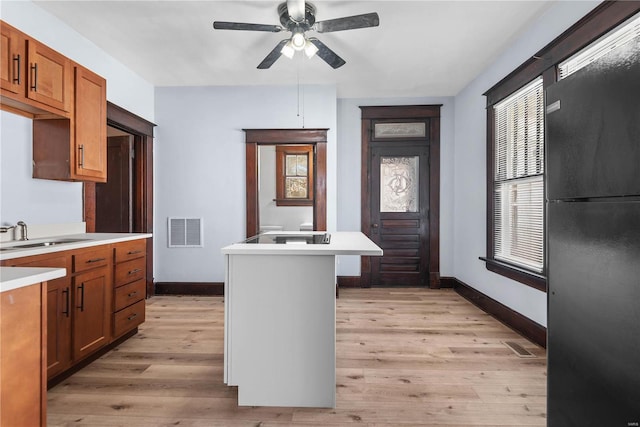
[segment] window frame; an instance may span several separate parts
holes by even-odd
[[[546,274],[547,270],[547,259],[545,250],[542,274],[537,273],[507,262],[495,258],[494,217],[496,208],[494,204],[495,150],[495,118],[493,106],[517,91],[528,83],[541,76],[543,80],[543,90],[558,80],[558,65],[591,43],[640,11],[640,2],[611,1],[602,3],[495,85],[483,94],[487,97],[486,174],[486,238],[486,257],[480,257],[488,270],[545,292],[547,288]],[[546,206],[545,208],[544,241],[546,246]]]
[[[276,148],[276,197],[275,201],[277,206],[313,206],[314,200],[314,149],[313,145],[278,145]],[[307,198],[290,198],[286,197],[285,183],[286,179],[286,157],[289,155],[307,155]]]

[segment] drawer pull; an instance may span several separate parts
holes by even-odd
[[[137,313],[134,313],[128,317],[127,316],[127,320],[131,321],[132,320],[137,317]]]
[[[143,270],[139,269],[135,269],[130,271],[129,270],[128,275],[132,275],[137,273]]]
[[[133,250],[135,251],[130,251],[126,254],[129,255],[133,255],[143,252],[140,250]]]
[[[130,298],[136,295],[137,295],[137,291],[134,291],[130,293],[127,296]]]
[[[95,259],[90,259],[85,262],[87,263],[92,263],[104,261],[107,259],[105,258],[93,258]]]

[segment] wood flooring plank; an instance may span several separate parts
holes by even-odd
[[[546,351],[517,334],[449,289],[433,290],[412,288],[390,289],[381,288],[369,289],[345,288],[336,302],[337,407],[332,409],[237,407],[237,388],[223,384],[224,301],[222,297],[160,296],[147,300],[147,319],[135,336],[50,390],[48,396],[48,426],[142,427],[175,426],[199,427],[226,426],[324,426],[360,425],[374,427],[407,426],[453,427],[544,426],[546,422]],[[536,358],[518,358],[502,341],[514,341],[534,354]]]

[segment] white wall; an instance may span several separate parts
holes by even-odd
[[[486,151],[486,99],[482,94],[594,8],[600,2],[557,2],[549,9],[487,69],[455,97],[455,149],[454,158],[455,179],[453,191],[454,197],[454,239],[453,276],[496,300],[546,327],[546,293],[537,290],[486,270],[485,265],[478,257],[486,255],[486,169],[485,165]]]
[[[441,104],[440,163],[440,206],[440,271],[442,276],[453,276],[453,213],[454,201],[453,194],[454,172],[454,97],[425,97],[423,98],[392,98],[338,99],[338,106],[338,224],[338,231],[360,231],[361,217],[361,113],[360,106],[423,105],[432,105]],[[355,276],[360,275],[360,257],[343,257],[338,258],[338,275]]]
[[[259,147],[259,180],[258,184],[259,202],[259,212],[260,216],[259,221],[260,227],[265,226],[283,226],[282,230],[292,231],[299,230],[302,223],[313,223],[313,206],[277,206],[274,200],[277,194],[276,187],[276,145],[265,145]]]
[[[336,91],[334,86],[303,86],[301,97],[302,107],[298,116],[298,92],[296,86],[252,86],[248,87],[162,87],[156,88],[156,119],[158,123],[155,146],[156,182],[155,279],[160,282],[171,281],[220,282],[224,280],[223,259],[220,248],[245,238],[245,136],[242,128],[302,128],[329,128],[327,147],[327,230],[336,230]],[[167,248],[167,218],[172,216],[194,216],[204,218],[204,248]]]
[[[2,112],[0,116],[1,123],[0,156],[2,168],[0,172],[0,224],[13,224],[21,219],[28,223],[43,224],[77,222],[82,221],[82,184],[32,179],[32,129],[30,120],[10,113]],[[107,96],[108,100],[150,121],[154,119],[153,86],[119,63],[58,19],[29,1],[2,1],[0,19],[101,75],[107,79]]]

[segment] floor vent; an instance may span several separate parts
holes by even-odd
[[[517,343],[515,342],[510,341],[506,341],[502,343],[513,351],[518,357],[525,358],[535,358],[536,356]]]

